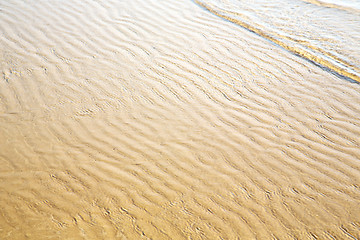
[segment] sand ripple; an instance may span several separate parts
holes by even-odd
[[[247,31],[208,13],[191,1],[94,1],[90,0],[52,1],[45,0],[31,1],[14,0],[0,2],[0,56],[1,60],[0,101],[0,239],[228,239],[356,239],[360,237],[360,85],[343,80]]]

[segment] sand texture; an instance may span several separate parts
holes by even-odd
[[[360,85],[342,78],[252,32],[211,13],[193,1],[163,0],[36,0],[2,0],[0,7],[0,240],[21,239],[360,239]]]

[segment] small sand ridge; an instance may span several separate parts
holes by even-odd
[[[191,1],[161,0],[140,1],[46,0],[31,1],[13,0],[0,2],[0,64],[1,68],[0,91],[0,239],[332,239],[360,239],[360,85],[345,81],[259,36],[209,13]]]

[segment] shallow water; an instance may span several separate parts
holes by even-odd
[[[297,55],[287,47],[276,44],[267,37],[239,26],[239,7],[226,21],[217,15],[229,14],[224,6],[242,6],[236,1],[137,1],[47,0],[33,1],[13,0],[0,2],[0,64],[1,69],[0,92],[0,239],[267,239],[355,239],[360,237],[360,85],[347,80],[358,76],[358,23],[335,30],[349,35],[346,44],[335,37],[333,42],[316,39],[323,31],[330,40],[335,28],[329,24],[308,22],[309,30],[317,24],[323,28],[318,35],[303,31],[310,44],[333,54],[339,49],[338,56],[347,75],[320,62]],[[265,24],[268,15],[279,2],[273,1],[267,13],[260,2],[250,2],[242,13],[253,24],[252,17],[262,17],[263,31],[271,27],[281,40],[281,34],[291,34],[295,40],[305,27],[295,28],[296,21],[289,22],[286,29],[277,24],[286,22],[290,16]],[[342,9],[327,8],[317,13],[306,11],[309,15],[333,21],[327,14],[354,16],[345,4]],[[295,47],[309,47],[296,41],[287,41]],[[256,13],[247,16],[249,9],[257,9]],[[322,4],[318,3],[309,5],[315,10]],[[314,51],[320,58],[328,55]]]
[[[359,82],[360,77],[360,0],[354,0],[341,1],[335,0],[324,1],[310,0],[254,0],[250,1],[236,0],[195,0],[196,3],[213,13],[223,18],[231,21],[283,47],[288,50],[325,68],[346,77]]]

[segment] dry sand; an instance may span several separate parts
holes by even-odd
[[[0,3],[0,161],[0,239],[284,239],[360,239],[360,85],[346,81],[246,30],[209,13],[191,1],[162,0],[144,1],[41,0],[35,1],[11,0]]]

